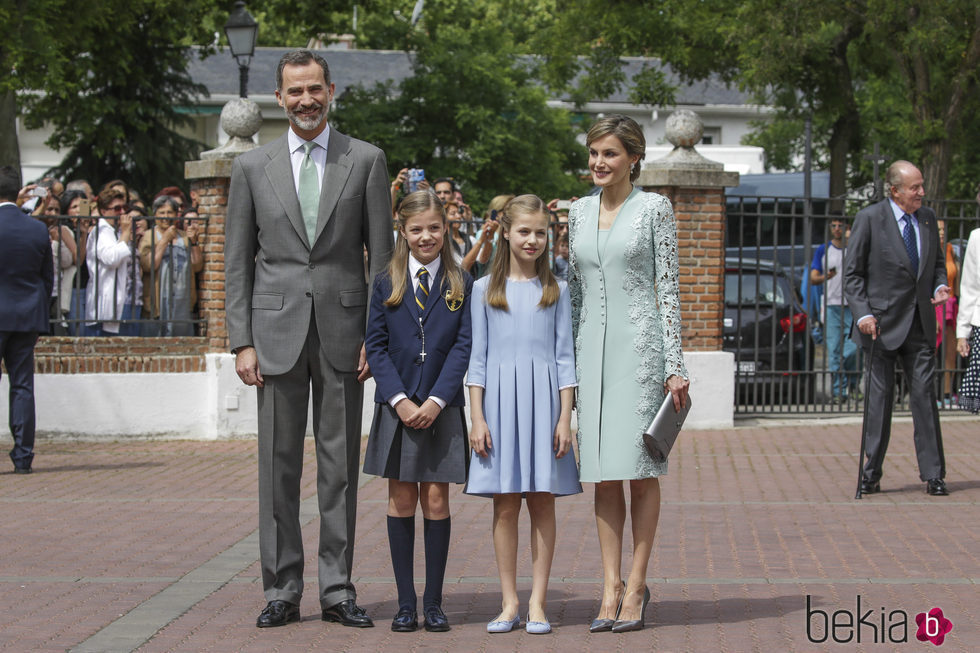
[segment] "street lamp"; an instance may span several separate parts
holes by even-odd
[[[258,24],[247,10],[243,0],[237,0],[227,22],[223,27],[228,40],[231,52],[239,66],[240,74],[240,98],[247,98],[248,71],[251,57],[254,53],[258,29]]]

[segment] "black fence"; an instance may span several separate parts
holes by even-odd
[[[47,224],[50,233],[54,267],[54,287],[51,299],[51,334],[59,336],[118,336],[167,337],[205,335],[206,321],[199,318],[196,306],[197,274],[203,266],[202,239],[206,230],[207,216],[167,220],[133,216],[129,238],[123,241],[116,217],[43,215],[38,217]]]
[[[824,300],[823,291],[831,281],[817,286],[810,282],[810,270],[819,247],[831,239],[830,223],[842,219],[848,227],[857,211],[869,203],[865,200],[844,200],[729,196],[726,208],[725,299],[722,348],[736,355],[735,415],[757,416],[797,414],[830,415],[862,411],[865,361],[860,349],[850,339],[850,315],[846,308]],[[941,330],[937,335],[937,365],[936,394],[941,410],[955,409],[957,388],[967,362],[956,353],[954,304],[936,309]],[[960,268],[970,230],[980,227],[980,208],[975,201],[947,201],[932,205],[945,228],[944,250],[949,243],[949,264]],[[902,370],[898,370],[895,411],[908,411],[908,400]],[[826,275],[827,256],[819,264]],[[954,295],[958,296],[958,285],[953,284]],[[842,240],[846,249],[847,230]]]

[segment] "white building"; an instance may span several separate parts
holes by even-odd
[[[685,85],[668,67],[666,71],[668,80],[678,86],[675,106],[658,108],[630,103],[626,87],[606,99],[588,102],[582,107],[575,107],[565,98],[556,98],[549,104],[593,116],[618,112],[631,116],[643,126],[648,144],[647,162],[663,156],[672,149],[664,135],[666,118],[676,109],[692,109],[700,115],[705,125],[704,136],[698,150],[708,158],[725,164],[726,170],[749,174],[765,172],[762,148],[742,145],[742,140],[751,130],[750,121],[763,119],[772,112],[771,108],[752,103],[749,95],[728,86],[716,78]],[[202,60],[194,59],[189,67],[192,79],[204,85],[210,94],[195,105],[181,109],[195,119],[193,128],[183,131],[212,148],[228,140],[219,125],[220,110],[228,100],[238,97],[239,74],[237,64],[227,50]],[[412,74],[410,55],[400,51],[324,49],[319,51],[329,64],[339,98],[349,86],[358,83],[368,86],[391,79],[397,82]],[[249,70],[249,97],[259,105],[264,121],[256,141],[263,144],[280,136],[287,127],[286,119],[274,96],[275,74],[279,58],[291,48],[257,48]],[[34,180],[61,161],[62,153],[51,149],[45,143],[50,134],[50,129],[28,130],[18,121],[18,135],[24,180]],[[654,60],[635,57],[623,58],[626,78],[630,78]]]

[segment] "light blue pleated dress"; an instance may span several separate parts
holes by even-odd
[[[509,311],[488,307],[484,299],[489,277],[484,277],[474,283],[471,301],[473,344],[466,384],[485,387],[483,407],[492,442],[489,456],[482,458],[473,452],[465,493],[482,496],[507,493],[548,492],[558,496],[582,492],[574,456],[571,451],[557,460],[553,447],[553,437],[560,413],[559,389],[576,386],[570,300],[567,285],[559,280],[560,296],[556,303],[546,308],[537,307],[543,291],[539,280],[508,281],[506,291]]]

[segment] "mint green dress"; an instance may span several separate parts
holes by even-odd
[[[664,399],[664,382],[671,374],[687,378],[681,347],[681,335],[676,228],[671,203],[659,194],[633,189],[609,231],[598,231],[600,195],[584,197],[573,204],[569,214],[569,288],[571,293],[576,362],[579,383],[577,405],[580,481],[589,482],[650,478],[666,474],[667,463],[655,463],[646,451],[642,437]]]

